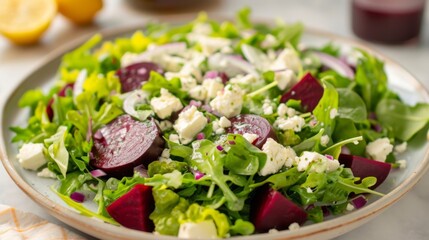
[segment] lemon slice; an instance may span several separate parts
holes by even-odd
[[[11,41],[17,44],[23,45],[32,44],[38,41],[39,39],[49,26],[57,11],[57,6],[55,0],[0,0],[0,32]]]

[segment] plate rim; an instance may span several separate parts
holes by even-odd
[[[275,238],[299,239],[324,236],[323,234],[329,234],[330,237],[340,235],[344,233],[332,234],[332,232],[349,224],[350,230],[355,228],[363,224],[382,212],[384,210],[398,201],[408,192],[413,188],[429,168],[429,149],[424,154],[421,164],[402,183],[388,193],[383,197],[378,199],[373,203],[366,206],[365,208],[325,221],[323,227],[318,224],[313,224],[303,227],[297,231],[280,231],[276,233],[269,233],[247,236],[236,237],[235,239],[256,239],[269,236]],[[68,225],[78,230],[94,236],[100,236],[112,238],[131,239],[139,238],[152,239],[159,239],[162,235],[158,235],[116,226],[96,220],[84,224],[85,229],[79,228],[89,218],[82,215],[70,208],[62,206],[38,192],[28,183],[21,177],[12,164],[12,160],[8,159],[5,148],[6,145],[2,126],[0,129],[0,159],[7,173],[18,187],[34,201],[51,215]],[[351,46],[355,46],[370,52],[383,60],[387,64],[402,71],[406,76],[408,81],[422,96],[429,97],[429,92],[419,80],[404,67],[394,60],[368,46],[363,42],[359,40],[349,38],[326,31],[305,26],[303,31],[306,33]],[[15,87],[5,94],[0,106],[1,120],[3,127],[5,106],[16,93],[18,89],[34,75],[34,73],[65,53],[75,48],[97,33],[91,32],[69,42],[49,52],[40,63],[29,72]],[[144,27],[149,21],[140,21],[130,24],[126,24],[110,28],[106,28],[96,31],[105,38],[120,37],[133,32]],[[180,14],[178,15],[164,16],[156,19],[163,22],[184,21],[195,18],[195,14]],[[268,19],[254,19],[254,22],[269,23]],[[213,19],[225,20],[230,18],[221,17],[214,15]],[[163,234],[162,239],[178,239],[177,237],[165,236]],[[126,237],[122,235],[124,228],[128,233]],[[110,228],[107,233],[105,228]]]

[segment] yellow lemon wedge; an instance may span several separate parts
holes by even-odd
[[[54,17],[57,12],[57,6],[55,0],[0,0],[0,33],[13,42],[20,45],[26,45],[36,43],[49,26]]]
[[[103,0],[57,0],[58,8],[59,12],[68,19],[74,23],[78,25],[85,25],[91,23],[97,13],[103,6]]]

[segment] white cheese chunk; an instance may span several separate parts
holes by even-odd
[[[260,137],[256,134],[250,133],[244,133],[243,136],[249,143],[253,143],[255,140],[259,138]]]
[[[213,221],[214,220],[207,220],[197,223],[191,223],[193,222],[186,223],[182,223],[180,226],[178,236],[180,238],[202,239],[213,239],[217,238],[217,231],[216,226]]]
[[[51,171],[47,168],[43,168],[42,170],[37,173],[37,175],[38,177],[47,178],[57,179],[56,174]]]
[[[207,91],[205,87],[201,85],[198,85],[189,90],[189,94],[191,98],[198,100],[205,100],[207,97]]]
[[[284,130],[292,130],[296,132],[300,132],[305,124],[305,119],[299,116],[296,115],[288,118],[279,118],[274,122],[274,126],[279,129]]]
[[[261,43],[261,47],[265,49],[267,48],[271,48],[274,47],[278,45],[278,41],[275,36],[274,36],[271,34],[267,34],[264,39]]]
[[[220,77],[218,77],[214,79],[205,79],[202,84],[203,87],[206,91],[206,96],[208,99],[212,99],[216,97],[218,93],[218,92],[223,90],[224,86]]]
[[[175,121],[174,128],[178,134],[180,139],[180,142],[184,144],[190,143],[197,133],[198,134],[207,124],[207,119],[202,112],[198,111],[195,106],[191,106],[190,108],[180,113],[178,119]]]
[[[210,106],[216,111],[225,117],[230,118],[240,114],[242,107],[243,103],[243,99],[244,93],[240,87],[236,85],[228,85],[223,92],[218,92],[217,96],[210,102]]]
[[[20,164],[24,169],[33,170],[35,171],[47,163],[47,161],[44,155],[43,151],[44,147],[42,143],[26,143],[21,147],[17,156]]]
[[[277,72],[275,73],[275,77],[274,79],[277,83],[277,85],[280,90],[284,90],[294,85],[297,81],[295,74],[292,70],[288,69],[285,69],[287,70]]]
[[[161,91],[161,96],[159,97],[152,98],[150,104],[152,108],[152,110],[156,113],[159,118],[164,119],[168,117],[174,112],[178,111],[183,108],[183,106],[179,99],[173,95],[166,89],[162,88]]]
[[[262,146],[262,151],[267,154],[267,159],[265,165],[259,170],[258,174],[261,176],[265,176],[276,173],[283,167],[290,167],[293,165],[296,155],[293,149],[289,147],[285,147],[278,143],[274,140],[272,138],[268,138],[266,143]]]
[[[327,146],[330,140],[329,136],[327,135],[323,135],[320,140],[320,144],[325,147]]]
[[[300,72],[301,66],[301,62],[298,55],[296,53],[293,49],[287,48],[286,47],[279,55],[270,68],[275,71],[277,70],[290,69],[296,73]]]
[[[390,142],[388,138],[381,138],[369,143],[366,147],[366,151],[369,156],[373,159],[379,161],[384,162],[389,154],[393,151],[393,146]]]
[[[399,144],[394,147],[395,152],[398,153],[402,153],[406,151],[407,147],[407,142],[402,142],[404,143]]]
[[[220,127],[225,128],[231,127],[231,121],[225,117],[223,116],[219,119],[219,123]]]
[[[297,167],[298,171],[304,171],[311,165],[309,172],[318,172],[316,173],[330,172],[334,171],[338,169],[340,165],[338,160],[334,159],[330,159],[323,155],[319,153],[315,152],[304,151],[300,157],[295,158],[297,163]]]

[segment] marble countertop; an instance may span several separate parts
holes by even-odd
[[[39,65],[43,60],[45,55],[63,44],[103,28],[122,26],[132,23],[151,19],[155,19],[159,16],[169,15],[172,11],[155,11],[142,8],[139,0],[105,0],[105,7],[97,18],[96,24],[83,28],[75,27],[60,16],[57,17],[39,45],[31,47],[15,47],[9,44],[5,39],[0,37],[0,101],[5,101],[5,94],[19,84],[22,79]],[[244,6],[250,6],[253,10],[253,15],[258,19],[269,19],[275,16],[283,19],[288,22],[301,21],[307,26],[355,39],[350,26],[350,1],[326,0],[288,1],[276,0],[236,0],[232,1],[224,0],[216,0],[195,6],[191,9],[187,8],[186,13],[197,12],[204,9],[210,14],[215,14],[225,16],[233,16],[236,11]],[[428,223],[429,219],[429,173],[427,173],[413,189],[398,202],[370,222],[350,232],[338,237],[338,239],[389,239],[393,240],[412,239],[419,240],[427,239],[429,235]],[[429,72],[427,63],[429,59],[429,7],[427,3],[422,36],[419,42],[403,46],[389,46],[366,43],[371,47],[394,59],[417,77],[428,90],[429,86]],[[0,165],[0,204],[6,204],[22,210],[32,212],[52,222],[64,225],[46,213],[18,188],[9,177],[3,167]]]

